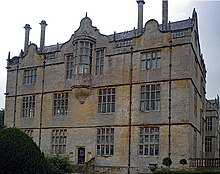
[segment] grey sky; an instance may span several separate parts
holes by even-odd
[[[46,20],[48,24],[46,31],[46,38],[45,45],[50,45],[58,43],[56,42],[62,43],[68,41],[73,33],[79,27],[80,21],[88,11],[88,16],[93,20],[93,25],[97,27],[102,34],[113,34],[114,31],[119,32],[130,30],[137,26],[137,7],[136,0],[81,0],[80,1],[66,0],[61,1],[57,0],[40,0],[36,1],[28,0],[8,0],[0,2],[0,14],[1,18],[0,39],[1,39],[0,46],[0,108],[4,108],[4,96],[6,84],[6,80],[7,72],[5,68],[8,51],[11,51],[11,57],[19,55],[20,50],[24,47],[24,27],[26,23],[30,24],[32,28],[30,32],[30,41],[38,45],[39,47],[40,33],[40,26],[39,24],[41,20]],[[186,19],[192,16],[193,7],[194,9],[195,7],[198,14],[199,22],[200,42],[206,65],[207,71],[207,98],[214,98],[219,92],[220,82],[218,77],[220,73],[219,49],[220,49],[219,43],[220,37],[219,31],[220,25],[220,1],[211,1],[173,0],[169,0],[169,18],[170,22]],[[162,0],[145,0],[144,11],[144,23],[153,18],[155,19],[161,24],[162,8]]]

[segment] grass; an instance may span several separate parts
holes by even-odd
[[[170,170],[172,171],[164,170],[159,170],[152,173],[157,174],[220,174],[220,170]]]

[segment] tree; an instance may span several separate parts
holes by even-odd
[[[35,143],[27,134],[16,128],[5,128],[0,130],[0,173],[9,174],[16,174],[20,173],[25,174],[47,174],[47,167],[44,155],[40,150],[40,149]]]
[[[2,108],[1,107],[0,114],[0,128],[3,128],[4,126],[4,120],[5,110]]]

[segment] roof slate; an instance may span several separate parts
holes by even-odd
[[[111,42],[112,41],[129,40],[133,38],[134,37],[136,37],[137,29],[133,29],[133,30],[117,33],[116,33],[109,35],[108,36]],[[171,31],[180,30],[190,28],[194,25],[193,24],[194,20],[190,18],[188,19],[170,23]],[[57,45],[53,45],[45,46],[43,50],[43,53],[49,53],[53,52],[60,51],[60,49],[63,44],[55,44]],[[160,24],[159,27],[160,30],[162,28],[162,24]]]

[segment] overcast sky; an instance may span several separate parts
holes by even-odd
[[[40,21],[45,19],[48,25],[46,29],[45,45],[50,45],[58,43],[63,43],[69,40],[74,31],[78,29],[81,20],[87,12],[92,21],[94,26],[98,28],[102,34],[112,34],[115,32],[113,31],[120,32],[131,30],[135,27],[137,28],[137,5],[136,0],[61,0],[39,0],[35,1],[31,0],[9,0],[0,2],[0,14],[1,18],[0,37],[0,108],[4,108],[6,85],[7,72],[5,68],[7,63],[6,61],[9,50],[11,53],[11,57],[19,55],[20,51],[24,46],[24,37],[25,31],[23,27],[27,24],[31,24],[30,41],[38,45],[39,47],[40,35]],[[219,54],[220,48],[219,44],[220,38],[220,34],[219,30],[220,26],[220,1],[169,0],[169,19],[171,22],[186,19],[192,16],[193,8],[196,8],[199,20],[199,29],[201,48],[205,60],[207,71],[207,98],[210,99],[214,98],[220,93],[219,89],[220,85],[219,74],[220,76],[220,58]],[[144,11],[144,23],[151,19],[156,19],[160,24],[162,17],[162,0],[145,0]]]

